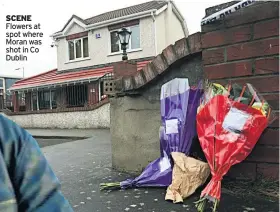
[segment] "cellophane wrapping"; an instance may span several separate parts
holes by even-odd
[[[171,152],[180,152],[188,155],[192,142],[193,138],[196,134],[196,129],[195,125],[196,121],[196,114],[200,99],[203,93],[201,88],[190,88],[189,83],[187,78],[176,78],[164,84],[161,89],[161,120],[162,124],[159,130],[160,142],[160,150],[161,156],[157,159],[149,164],[140,175],[134,179],[128,179],[120,183],[122,188],[137,187],[166,187],[170,185],[172,181],[172,174],[173,162],[171,156]]]
[[[274,117],[272,109],[264,99],[251,84],[246,84],[243,86],[235,84],[224,87],[218,84],[211,84],[205,89],[205,94],[198,109],[197,120],[197,131],[200,143],[211,170],[212,178],[201,194],[201,198],[206,197],[210,200],[220,200],[221,194],[221,181],[223,177],[229,170],[232,165],[242,162],[251,152],[269,122],[273,121]]]

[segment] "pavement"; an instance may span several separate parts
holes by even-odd
[[[106,182],[118,182],[133,176],[127,174],[118,172],[112,169],[111,154],[110,135],[109,130],[92,130],[78,133],[79,130],[73,132],[66,130],[60,131],[55,129],[51,134],[49,130],[45,135],[66,135],[65,140],[57,139],[58,144],[55,145],[55,139],[51,139],[52,145],[41,145],[46,143],[47,139],[37,139],[40,145],[43,146],[42,150],[62,184],[62,191],[73,207],[74,211],[81,212],[101,212],[112,211],[117,212],[126,211],[133,212],[137,211],[150,212],[178,212],[183,211],[196,212],[193,202],[199,199],[199,192],[189,198],[182,204],[174,204],[164,200],[165,193],[165,189],[153,188],[130,189],[126,190],[104,191],[99,191],[99,184]],[[248,212],[252,211],[263,212],[279,212],[279,203],[254,196],[254,197],[242,198],[229,192],[223,191],[219,212]],[[69,140],[65,142],[70,134],[76,135],[91,135],[91,137],[86,139]],[[29,130],[29,132],[35,132],[43,137],[44,130]]]

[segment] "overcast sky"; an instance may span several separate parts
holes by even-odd
[[[77,1],[65,0],[44,0],[40,1],[36,0],[1,0],[0,5],[0,75],[5,75],[22,76],[22,70],[14,70],[18,68],[24,67],[25,73],[25,77],[27,77],[47,71],[56,68],[56,48],[51,48],[52,39],[50,37],[51,34],[61,29],[71,16],[72,14],[76,14],[82,18],[86,18],[97,15],[101,13],[141,3],[148,0],[104,0],[100,1],[94,0],[81,0]],[[28,61],[6,61],[6,15],[32,15],[32,24],[41,23],[41,30],[44,34],[43,43],[38,54],[34,54],[28,55]],[[200,31],[200,20],[204,17],[206,8],[228,1],[223,0],[205,1],[199,0],[174,0],[175,3],[185,18],[190,34]]]

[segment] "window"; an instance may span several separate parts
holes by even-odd
[[[57,107],[56,98],[56,94],[55,90],[51,90],[51,97],[50,95],[52,108],[53,109]]]
[[[85,105],[88,101],[88,86],[84,84],[80,85],[71,85],[66,87],[66,97],[68,105],[68,107],[81,107],[85,106]]]
[[[88,38],[84,38],[83,41],[83,57],[89,57],[89,53],[88,42]]]
[[[11,87],[12,87],[12,86],[15,82],[19,80],[20,79],[6,79],[5,82],[5,88],[8,89]],[[0,83],[1,84],[1,81]],[[1,88],[1,85],[0,86]]]
[[[22,93],[19,93],[19,105],[25,106],[25,104],[26,94],[24,92],[20,92]]]
[[[3,88],[4,86],[4,79],[1,79],[0,77],[0,88]]]
[[[85,38],[81,38],[73,40],[68,41],[68,42],[69,60],[73,60],[83,58],[85,58],[89,56],[88,39],[88,37],[83,37]]]
[[[81,58],[82,56],[82,55],[81,51],[82,53],[81,48],[81,40],[77,40],[75,43],[76,54],[76,58]]]
[[[33,111],[36,110],[37,110],[37,92],[32,92],[32,101],[31,99],[32,103],[32,107]]]
[[[0,77],[0,109],[3,109],[4,107],[4,93],[3,89],[4,85],[4,79],[1,79]]]
[[[111,32],[111,50],[112,54],[114,52],[119,52],[121,48],[120,47],[120,43],[119,43],[117,31],[113,31],[115,32]]]
[[[127,50],[131,50],[140,48],[140,32],[139,25],[135,25],[133,26],[127,27],[128,30],[132,32],[131,35],[130,40],[128,45]],[[117,35],[118,30],[114,31],[112,31],[110,32],[111,48],[111,53],[118,52],[122,51],[121,50],[121,46],[118,37],[118,33]]]
[[[56,98],[56,94],[57,94],[55,90],[46,90],[42,91],[38,91],[38,97],[39,109],[55,109],[57,107]],[[37,108],[37,95],[34,91],[32,94],[32,98],[33,110],[36,110]]]
[[[39,108],[42,109],[49,109],[50,107],[50,91],[39,91],[38,94]]]
[[[140,48],[140,34],[139,25],[134,26],[130,27],[131,33],[132,31],[131,35],[130,46],[131,49],[135,49]]]

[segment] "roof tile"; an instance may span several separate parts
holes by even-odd
[[[70,22],[73,18],[75,18],[87,25],[93,24],[113,19],[138,13],[147,11],[155,9],[159,9],[167,4],[168,2],[164,0],[153,0],[155,1],[151,1],[128,7],[115,10],[103,13],[89,18],[85,19],[84,20],[76,15],[72,15],[68,22],[64,25],[63,29],[55,33],[57,33],[62,32]]]
[[[163,1],[151,1],[128,7],[112,11],[107,12],[87,19],[85,19],[85,23],[89,25],[90,24],[94,24],[100,22],[106,21],[112,19],[121,17],[125,16],[142,12],[155,9],[159,9],[167,4],[167,1],[161,0]]]

